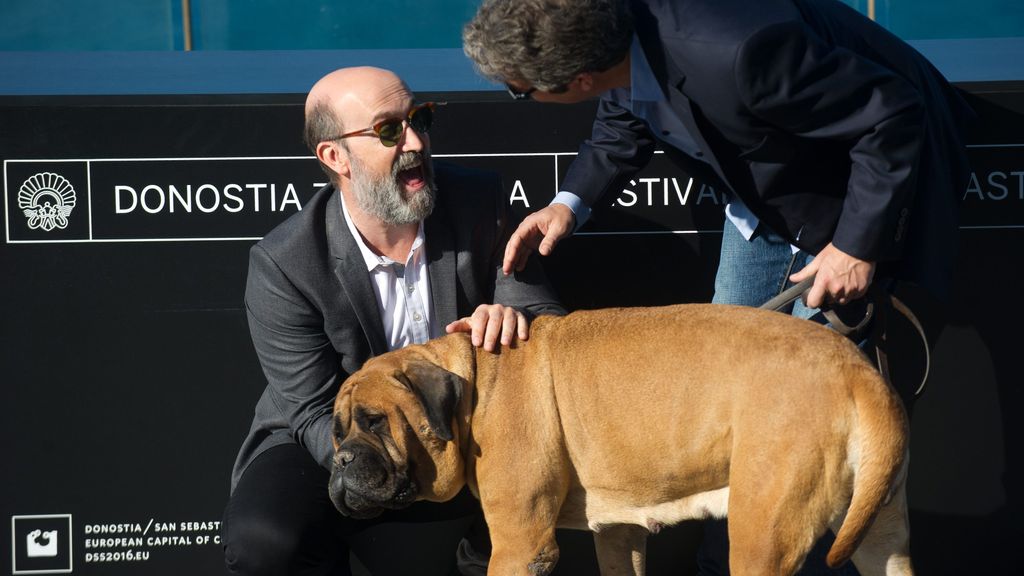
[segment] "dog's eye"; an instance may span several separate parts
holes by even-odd
[[[385,432],[387,429],[387,417],[383,414],[367,415],[366,427],[371,431],[379,434]]]
[[[375,413],[364,410],[358,410],[354,416],[356,422],[360,429],[372,432],[379,435],[388,431],[387,422],[387,416],[385,412]]]

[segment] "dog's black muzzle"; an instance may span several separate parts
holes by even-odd
[[[397,470],[393,462],[375,447],[365,442],[352,441],[341,444],[336,454],[329,484],[329,495],[335,506],[343,515],[359,519],[373,518],[387,509],[397,509],[406,507],[416,501],[417,487],[406,472]]]

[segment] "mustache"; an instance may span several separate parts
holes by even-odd
[[[393,172],[396,176],[399,172],[420,166],[424,164],[424,158],[422,153],[418,151],[409,151],[407,152],[403,152],[395,161],[393,168]]]

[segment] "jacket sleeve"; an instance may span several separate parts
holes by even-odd
[[[851,169],[841,215],[832,240],[836,247],[861,259],[876,261],[895,240],[898,221],[906,215],[916,184],[916,171],[923,135],[923,108],[920,95],[908,81],[890,70],[846,49],[829,45],[799,22],[785,22],[762,29],[745,40],[738,50],[734,67],[736,86],[742,102],[753,115],[781,131],[805,138],[848,142]]]
[[[500,177],[494,177],[492,191],[495,229],[490,236],[494,243],[480,257],[486,257],[492,302],[514,307],[522,312],[531,320],[541,314],[565,315],[566,311],[563,307],[550,283],[536,254],[530,256],[524,269],[506,276],[502,269],[505,248],[509,238],[519,222],[514,219],[509,207],[508,199],[502,195],[503,188]]]
[[[245,299],[251,338],[268,383],[268,392],[283,421],[277,424],[288,429],[296,442],[308,450],[318,463],[329,469],[333,453],[331,438],[331,413],[334,399],[339,383],[347,376],[340,367],[336,353],[324,330],[322,316],[287,276],[266,250],[258,244],[251,249]]]
[[[620,105],[603,96],[599,102],[591,137],[582,144],[577,157],[571,164],[561,189],[578,195],[588,207],[597,208],[599,201],[610,193],[614,195],[620,191],[631,176],[648,164],[654,152],[655,142],[648,129],[646,124]]]

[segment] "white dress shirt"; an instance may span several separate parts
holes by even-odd
[[[341,194],[342,209],[346,223],[356,241],[367,267],[383,323],[385,336],[390,351],[415,343],[423,343],[433,337],[440,336],[439,328],[435,326],[427,267],[424,230],[422,220],[419,225],[416,238],[404,263],[397,262],[389,258],[375,254],[366,244],[353,222]]]

